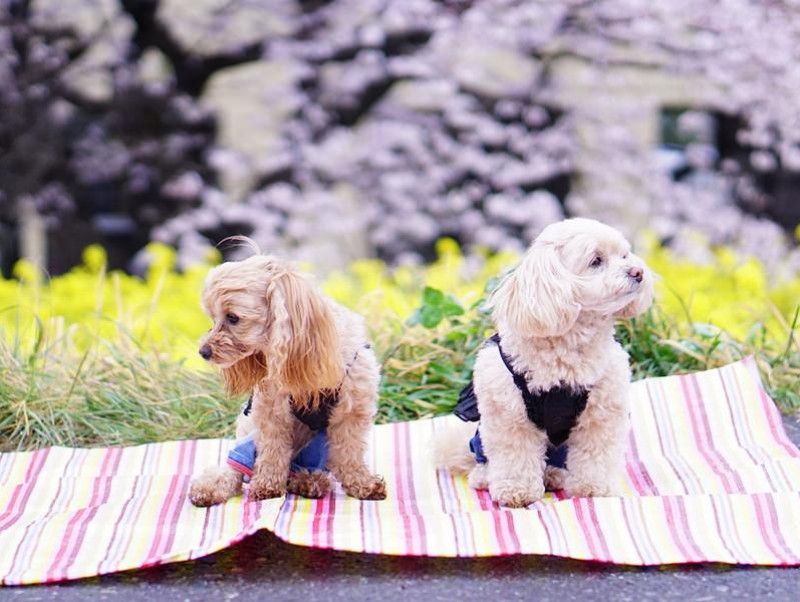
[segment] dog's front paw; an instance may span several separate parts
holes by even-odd
[[[616,496],[620,495],[619,488],[612,483],[608,482],[596,481],[586,479],[582,479],[568,472],[563,488],[569,497],[605,497]]]
[[[190,502],[196,507],[208,507],[226,502],[230,498],[241,493],[242,479],[240,474],[226,467],[213,467],[205,470],[204,473],[192,480],[188,495]]]
[[[387,494],[385,482],[381,476],[371,476],[367,479],[364,479],[343,484],[343,488],[348,495],[355,498],[363,500],[382,500],[386,498]]]
[[[329,476],[326,472],[320,471],[315,471],[301,470],[290,475],[287,488],[287,492],[304,497],[315,499],[322,498],[330,492],[332,484]]]
[[[482,464],[478,464],[471,470],[468,478],[468,482],[471,488],[479,490],[484,490],[489,488],[487,469],[486,463]]]
[[[556,491],[564,489],[566,485],[568,473],[566,469],[553,466],[547,466],[545,469],[545,474],[544,478],[546,491]]]
[[[514,480],[505,480],[489,484],[489,489],[490,495],[493,500],[501,505],[513,508],[523,508],[543,498],[545,492],[543,482],[537,485],[532,483],[524,484]]]
[[[281,497],[287,492],[286,480],[257,478],[254,476],[251,480],[249,491],[249,497],[253,500],[258,501]]]

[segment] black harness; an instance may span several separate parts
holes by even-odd
[[[525,406],[527,417],[540,429],[545,431],[552,446],[557,448],[566,441],[578,418],[586,406],[590,389],[586,387],[575,387],[560,385],[545,391],[533,393],[529,390],[524,375],[515,371],[508,356],[503,352],[499,334],[495,334],[487,341],[496,344],[505,365],[511,374],[516,387],[520,390]],[[481,420],[473,385],[471,381],[461,392],[454,412],[461,420],[475,422]]]
[[[333,410],[339,401],[339,392],[341,388],[341,382],[336,389],[329,389],[320,391],[319,403],[316,408],[295,407],[291,396],[289,399],[290,406],[292,413],[297,420],[304,424],[312,431],[321,431],[327,428]],[[242,412],[245,416],[249,416],[252,409],[252,403],[253,399],[252,394],[243,407]],[[342,382],[346,376],[358,355],[359,349],[346,367]],[[368,349],[372,346],[365,344],[363,348]]]

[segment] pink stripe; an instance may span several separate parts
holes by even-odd
[[[500,516],[506,511],[498,507],[492,514],[495,538],[497,542],[499,555],[509,555],[509,547],[506,541],[505,530],[502,524]]]
[[[411,460],[414,454],[412,453],[410,431],[410,423],[406,421],[403,425],[403,431],[405,442],[405,451],[409,459],[408,466],[408,491],[417,526],[420,546],[419,547],[419,554],[424,556],[427,552],[427,537],[424,520],[417,506],[417,497],[415,487],[413,462]]]
[[[613,557],[608,547],[607,542],[596,513],[596,502],[595,498],[587,498],[587,502],[589,513],[591,528],[595,531],[597,539],[604,555],[603,559],[611,560]]]
[[[708,419],[708,414],[704,411],[702,397],[696,375],[689,375],[681,377],[680,381],[687,407],[692,418],[690,422],[695,438],[697,449],[706,460],[708,465],[719,477],[727,493],[744,492],[745,488],[738,474],[734,473],[725,459],[718,451],[714,444],[712,432]]]
[[[789,456],[796,458],[800,458],[800,451],[788,438],[784,429],[781,416],[774,402],[769,396],[764,388],[754,359],[751,357],[746,359],[744,363],[749,369],[761,402],[761,405],[767,419],[769,427],[775,441],[786,451]]]
[[[727,408],[731,420],[732,428],[737,444],[748,456],[752,462],[754,467],[758,467],[764,474],[769,484],[771,490],[776,491],[780,489],[766,463],[759,461],[753,452],[756,447],[751,436],[746,417],[741,411],[741,392],[738,388],[738,382],[734,382],[733,391],[728,381],[730,376],[729,371],[719,370],[718,375],[728,403]],[[761,456],[762,460],[768,460],[769,456],[762,451]],[[788,481],[784,481],[785,488]]]
[[[323,498],[313,500],[314,510],[314,515],[312,521],[311,543],[312,547],[325,548],[329,542],[329,533],[331,525],[329,521],[332,517],[333,508],[330,502],[334,497],[330,495]]]
[[[163,552],[164,546],[162,542],[168,523],[170,512],[175,501],[182,489],[183,482],[186,478],[181,476],[186,452],[186,445],[179,445],[179,452],[177,474],[171,478],[168,491],[161,508],[156,524],[155,537],[152,543],[149,551],[146,555],[142,566],[151,566],[157,563]],[[181,503],[185,500],[181,499]],[[177,504],[179,508],[181,504]]]
[[[638,495],[644,496],[657,494],[657,489],[644,463],[640,458],[637,443],[632,431],[631,430],[629,438],[629,446],[632,457],[627,460],[626,469],[631,480]]]
[[[777,517],[773,499],[771,495],[767,494],[755,494],[750,497],[756,512],[758,525],[763,541],[778,560],[780,564],[785,565],[790,564],[797,559],[787,546],[785,541],[782,537],[781,530]]]
[[[638,512],[640,508],[637,503],[632,504],[632,508],[628,509],[629,503],[629,498],[619,498],[620,506],[626,530],[636,550],[637,555],[641,564],[645,564],[652,559],[660,560],[659,556],[655,551],[650,542],[649,535],[641,521],[636,521],[636,529],[632,524],[632,520],[631,513],[636,514],[639,519]]]
[[[709,496],[714,516],[716,531],[725,548],[732,558],[740,562],[748,563],[752,563],[752,560],[744,560],[750,556],[744,551],[742,546],[735,531],[734,525],[731,525],[732,529],[728,530],[723,526],[722,521],[725,517],[721,516],[721,506],[728,502],[728,498],[723,498],[720,504],[720,497]],[[736,554],[729,543],[738,547]]]
[[[135,526],[145,500],[149,499],[154,478],[145,476],[150,463],[158,463],[157,445],[145,445],[141,464],[136,467],[138,473],[133,482],[129,497],[123,506],[114,526],[114,532],[103,559],[98,566],[98,573],[114,570],[120,556],[127,548],[134,535]],[[144,485],[140,491],[140,483]]]
[[[451,508],[451,502],[456,498],[452,490],[453,484],[453,479],[448,472],[442,469],[437,469],[436,476],[437,490],[439,497],[439,503],[442,513],[449,518],[453,532],[454,543],[455,543],[456,556],[461,556],[461,539],[456,517]],[[447,493],[444,492],[447,488]]]
[[[501,512],[501,514],[506,524],[506,530],[509,541],[508,554],[517,554],[521,552],[521,545],[514,525],[512,512],[508,511]]]
[[[662,458],[666,460],[683,489],[683,492],[687,494],[693,491],[681,471],[673,460],[675,457],[680,458],[680,454],[675,451],[675,445],[671,435],[673,431],[671,422],[667,413],[662,411],[663,402],[659,393],[660,389],[654,384],[646,381],[646,386],[650,402],[648,405],[656,427],[657,437]],[[686,476],[695,476],[688,472]],[[699,490],[701,489],[698,485],[694,490]],[[696,478],[692,481],[699,481]]]
[[[169,523],[168,536],[161,550],[160,555],[162,556],[171,550],[174,543],[180,515],[189,502],[187,496],[191,479],[191,467],[193,466],[197,445],[195,441],[186,441],[181,444],[181,449],[182,453],[188,446],[188,457],[183,457],[179,463],[178,472],[179,486],[176,490],[177,496],[171,519]]]
[[[414,536],[416,529],[412,528],[409,511],[406,505],[406,500],[410,498],[410,493],[408,485],[408,478],[407,474],[410,461],[405,445],[405,439],[399,431],[404,426],[400,424],[394,430],[395,468],[396,476],[397,498],[398,510],[402,520],[404,528],[404,534],[406,546],[404,553],[414,555],[418,554]]]
[[[40,538],[46,527],[48,521],[35,519],[25,527],[25,529],[22,540],[15,551],[11,566],[8,572],[9,577],[18,572],[23,573],[27,567],[18,569],[17,564],[21,558],[30,560],[32,556],[31,550],[35,551],[40,542]],[[56,505],[60,500],[64,479],[59,478],[57,489],[51,500],[47,510],[43,516],[48,517],[52,516]],[[77,451],[73,449],[65,465],[69,466]],[[10,578],[8,582],[14,582]]]
[[[590,551],[591,558],[598,560],[602,558],[600,555],[597,543],[595,541],[594,533],[589,521],[584,513],[583,508],[586,498],[573,498],[573,506],[575,510],[577,521],[580,527]]]
[[[50,451],[50,448],[32,453],[32,460],[26,473],[24,481],[16,486],[15,489],[7,506],[7,510],[0,514],[0,531],[7,529],[17,522],[21,517],[31,495],[36,486],[37,482],[34,476],[40,472],[44,466]]]
[[[668,496],[661,498],[661,503],[664,507],[664,515],[667,520],[667,525],[672,540],[685,561],[690,562],[696,562],[702,559],[702,555],[695,554],[695,549],[688,545],[686,540],[688,533],[688,528],[684,529],[683,521],[679,526],[677,522],[686,516],[681,517],[676,515],[683,509],[679,508],[673,508],[673,497]]]
[[[113,475],[118,468],[121,457],[121,451],[118,447],[105,451],[99,474],[94,479],[93,490],[87,507],[79,509],[69,521],[61,546],[56,554],[48,572],[46,580],[51,581],[66,578],[68,570],[75,560],[83,543],[88,526],[97,513],[100,506],[107,502],[111,489],[109,475]]]

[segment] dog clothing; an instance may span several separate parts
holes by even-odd
[[[332,411],[339,401],[339,386],[335,389],[322,391],[317,409],[301,408],[293,407],[291,396],[289,400],[291,410],[296,419],[307,426],[315,434],[309,443],[298,452],[291,462],[291,472],[297,472],[304,470],[313,471],[326,470],[328,458],[328,443],[326,430],[328,426]],[[256,459],[256,448],[253,435],[249,435],[239,440],[235,446],[229,453],[227,461],[230,466],[244,475],[244,481],[249,482]],[[243,416],[249,416],[252,410],[253,399],[252,395],[243,406],[242,411]],[[356,359],[359,352],[357,351],[345,371],[345,376]],[[365,349],[371,348],[369,344],[364,344]]]
[[[328,457],[328,447],[326,430],[332,409],[338,401],[338,395],[334,393],[322,395],[318,410],[292,410],[296,418],[308,426],[315,434],[308,444],[298,452],[291,462],[291,472],[298,472],[302,470],[315,471],[326,469]],[[256,459],[256,448],[253,435],[249,435],[239,440],[233,449],[229,452],[227,461],[230,466],[244,475],[244,481],[249,482]],[[248,417],[252,409],[252,397],[243,406],[242,413]]]
[[[524,375],[515,371],[508,356],[503,351],[498,333],[489,338],[486,344],[496,344],[505,365],[511,374],[515,384],[522,394],[528,419],[547,434],[549,443],[546,460],[549,465],[562,468],[566,466],[567,447],[565,443],[578,418],[585,408],[588,399],[589,389],[583,387],[575,388],[561,385],[533,394],[528,388]],[[461,392],[454,412],[461,420],[475,422],[481,420],[474,388],[474,382],[470,382]],[[477,463],[485,463],[487,459],[484,453],[479,429],[470,441],[470,450],[475,455]]]

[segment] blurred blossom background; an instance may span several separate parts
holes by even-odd
[[[795,273],[800,266],[795,234],[800,217],[800,3],[796,0],[522,0],[0,0],[0,219],[3,273],[8,276],[19,257],[29,258],[55,276],[79,263],[84,246],[95,241],[107,249],[109,266],[141,274],[150,259],[142,251],[151,240],[176,247],[180,269],[199,263],[226,235],[247,234],[268,251],[288,253],[327,272],[362,257],[378,257],[392,265],[431,261],[437,239],[452,237],[466,250],[521,251],[547,223],[569,216],[593,216],[617,227],[639,244],[648,233],[683,257],[707,260],[709,245],[725,245],[763,261],[770,271]]]
[[[0,0],[0,374],[0,450],[52,443],[121,443],[203,433],[192,405],[207,398],[207,433],[216,436],[237,410],[220,408],[218,381],[180,376],[182,367],[203,368],[195,342],[209,325],[197,302],[208,267],[245,252],[220,242],[231,235],[248,235],[265,251],[290,256],[317,274],[324,291],[365,315],[384,367],[381,419],[398,419],[447,411],[469,374],[473,352],[491,326],[479,300],[547,224],[571,216],[593,217],[619,228],[660,275],[656,308],[642,320],[617,328],[638,377],[707,368],[753,354],[781,408],[799,408],[800,353],[795,339],[800,284],[800,0]],[[163,425],[150,431],[119,436],[120,420],[111,418],[104,437],[96,423],[75,426],[100,407],[131,401],[130,424]],[[166,404],[170,411],[141,421],[136,417]],[[185,403],[187,427],[171,430]]]

